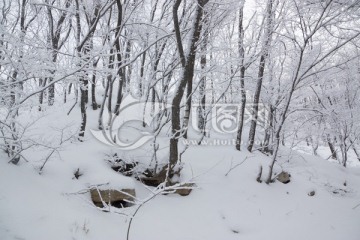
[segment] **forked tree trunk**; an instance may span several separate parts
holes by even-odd
[[[71,4],[71,0],[66,0],[65,5],[65,10],[63,10],[59,19],[55,24],[53,17],[52,9],[49,7],[47,7],[47,14],[49,18],[49,31],[50,29],[49,36],[49,45],[51,45],[52,51],[52,59],[53,63],[56,63],[59,50],[62,47],[60,43],[60,39],[62,31],[62,28],[68,13],[68,8],[69,8]],[[49,77],[49,83],[50,85],[48,89],[48,105],[51,106],[54,104],[55,98],[55,83],[51,84],[54,81],[53,77]],[[65,35],[64,39],[62,39],[62,43],[63,41],[64,43],[69,36],[69,33]],[[50,72],[53,74],[55,71]],[[54,29],[54,26],[56,26],[56,29]],[[43,97],[43,94],[40,96]]]
[[[183,133],[183,129],[181,128],[180,117],[180,104],[185,90],[186,84],[191,83],[194,73],[195,58],[196,56],[197,43],[199,39],[202,27],[201,21],[203,14],[203,9],[206,4],[209,0],[198,0],[196,10],[195,16],[195,20],[193,24],[193,30],[192,35],[190,40],[188,56],[185,61],[183,49],[181,40],[181,36],[178,19],[177,13],[181,0],[176,0],[173,9],[173,13],[175,33],[179,52],[182,61],[184,65],[183,72],[172,101],[171,114],[171,125],[172,135],[170,141],[169,166],[168,172],[171,173],[178,161],[179,156],[178,153],[178,143],[179,139]]]
[[[99,9],[100,11],[100,5],[97,4],[94,10],[94,18],[92,18],[90,23],[91,29],[84,37],[83,42],[80,41],[81,35],[80,7],[79,0],[75,0],[76,14],[75,12],[76,26],[76,42],[77,46],[76,48],[77,54],[81,64],[87,64],[89,58],[87,54],[90,50],[90,46],[88,42],[95,30],[100,16]],[[79,141],[83,141],[84,139],[85,132],[87,120],[87,116],[86,111],[88,100],[88,77],[87,73],[83,73],[79,76],[80,94],[80,102],[81,118],[81,122],[79,134]]]

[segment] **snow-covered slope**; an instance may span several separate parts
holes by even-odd
[[[183,173],[183,181],[193,179],[199,187],[186,197],[175,195],[159,195],[144,205],[133,220],[129,239],[138,240],[157,240],[166,239],[177,240],[262,239],[297,239],[358,240],[360,236],[360,168],[346,168],[319,158],[283,149],[281,158],[276,166],[276,173],[283,169],[291,173],[292,181],[287,185],[277,182],[269,185],[257,183],[255,179],[260,165],[264,165],[265,176],[270,159],[262,154],[237,152],[229,146],[218,147],[192,146],[184,155],[186,167]],[[82,193],[89,185],[110,182],[115,185],[128,186],[135,186],[138,199],[144,199],[152,194],[150,190],[133,180],[119,175],[111,170],[103,161],[105,147],[93,139],[89,139],[86,143],[69,145],[62,153],[62,159],[50,161],[40,176],[31,164],[23,162],[17,167],[0,160],[0,240],[17,239],[37,240],[58,239],[83,239],[106,240],[125,239],[130,216],[136,207],[121,209],[112,209],[111,213],[103,212],[94,207],[90,201],[90,193]],[[73,179],[73,172],[78,166],[84,174],[79,180]],[[315,191],[315,196],[308,196],[309,191]],[[229,169],[241,163],[229,172]]]

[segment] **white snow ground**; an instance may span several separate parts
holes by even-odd
[[[360,167],[353,164],[345,169],[338,164],[329,162],[323,159],[283,148],[276,170],[277,174],[282,169],[291,173],[292,181],[286,185],[279,182],[268,185],[255,181],[259,166],[263,165],[266,177],[270,159],[259,153],[237,152],[230,146],[215,147],[205,146],[192,146],[183,156],[186,167],[183,173],[183,181],[193,179],[199,187],[186,197],[175,195],[158,196],[144,205],[133,220],[129,240],[230,240],[234,239],[251,240],[269,239],[314,240],[360,240]],[[6,163],[4,155],[0,155],[0,220],[0,240],[20,239],[33,240],[65,240],[69,239],[116,240],[126,239],[126,233],[130,215],[136,208],[116,209],[112,208],[110,213],[100,211],[91,204],[89,193],[80,194],[90,185],[110,182],[112,186],[123,187],[135,186],[139,200],[149,197],[151,192],[139,183],[116,173],[103,161],[105,154],[114,150],[98,142],[88,133],[85,143],[68,143],[61,150],[60,156],[56,154],[46,165],[40,176],[37,169],[43,161],[43,152],[29,152],[29,164],[24,161],[18,166]],[[41,126],[41,132],[51,135],[45,128],[45,124],[64,116],[60,110],[38,122]],[[72,126],[78,127],[78,113],[74,112],[67,118],[60,121],[64,125],[73,121]],[[83,174],[79,180],[73,179],[73,173],[79,167]],[[315,197],[308,196],[309,191],[315,191]],[[95,126],[96,115],[89,124]],[[241,163],[225,176],[231,167]],[[130,154],[124,156],[136,158]]]

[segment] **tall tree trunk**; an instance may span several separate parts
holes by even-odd
[[[201,45],[201,56],[200,61],[202,76],[200,80],[199,89],[200,102],[198,110],[198,128],[202,133],[204,136],[206,132],[206,75],[205,71],[207,62],[207,53],[206,55],[207,47],[208,34],[206,31],[204,34],[204,39],[202,44]]]
[[[241,149],[242,140],[242,136],[244,121],[244,117],[246,105],[246,101],[245,80],[245,73],[246,69],[244,65],[245,52],[244,45],[244,38],[243,17],[243,12],[244,8],[245,0],[240,4],[239,14],[239,18],[238,35],[239,33],[238,41],[238,45],[240,64],[240,83],[241,99],[240,116],[238,128],[237,133],[236,144],[236,148],[239,152]]]
[[[247,149],[251,152],[253,148],[254,144],[257,124],[258,115],[260,99],[260,95],[262,88],[262,84],[263,80],[266,61],[268,54],[271,41],[272,29],[272,21],[273,15],[272,17],[273,0],[268,0],[267,7],[266,20],[264,45],[262,47],[262,53],[260,57],[260,63],[258,71],[258,78],[256,87],[253,100],[252,116],[250,129],[249,134],[249,141]]]
[[[173,98],[171,111],[171,124],[172,136],[170,140],[169,166],[168,170],[170,174],[178,161],[178,141],[183,131],[180,126],[180,105],[184,92],[187,83],[191,83],[194,73],[194,69],[196,53],[197,45],[200,35],[202,26],[201,21],[203,14],[203,9],[206,4],[209,0],[197,0],[198,4],[196,8],[195,19],[193,26],[193,31],[190,42],[188,55],[186,59],[184,58],[180,32],[178,19],[177,15],[177,11],[182,0],[176,0],[174,4],[173,11],[174,24],[175,32],[179,53],[180,53],[181,61],[186,61],[182,64],[184,64],[183,73],[176,90]]]
[[[90,60],[90,56],[87,56],[92,47],[92,43],[91,42],[93,35],[95,31],[101,15],[100,11],[101,7],[100,1],[94,6],[94,16],[89,22],[89,30],[85,36],[84,36],[82,41],[80,41],[81,35],[82,35],[81,31],[80,10],[79,0],[75,0],[76,14],[75,12],[76,24],[76,42],[77,46],[76,48],[77,52],[80,62],[80,64],[84,64],[88,65]],[[80,88],[80,102],[81,118],[81,122],[79,136],[79,140],[82,141],[85,134],[86,125],[87,121],[87,117],[86,110],[89,97],[88,86],[89,82],[88,77],[88,73],[84,71],[79,78]]]
[[[125,69],[120,67],[122,63],[121,47],[120,42],[120,36],[122,29],[122,16],[123,18],[122,11],[122,5],[120,0],[116,0],[118,12],[117,20],[117,24],[115,40],[116,57],[118,64],[117,63],[118,73],[118,89],[116,103],[114,111],[115,115],[118,116],[119,114],[121,103],[123,96],[123,87],[125,80]]]

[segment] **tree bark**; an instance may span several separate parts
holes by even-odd
[[[204,136],[205,135],[206,129],[206,75],[205,71],[207,62],[207,57],[206,53],[207,49],[207,39],[208,37],[206,32],[205,34],[205,38],[201,46],[201,56],[200,61],[202,76],[200,80],[199,88],[200,102],[199,108],[198,111],[198,128],[201,132]]]

